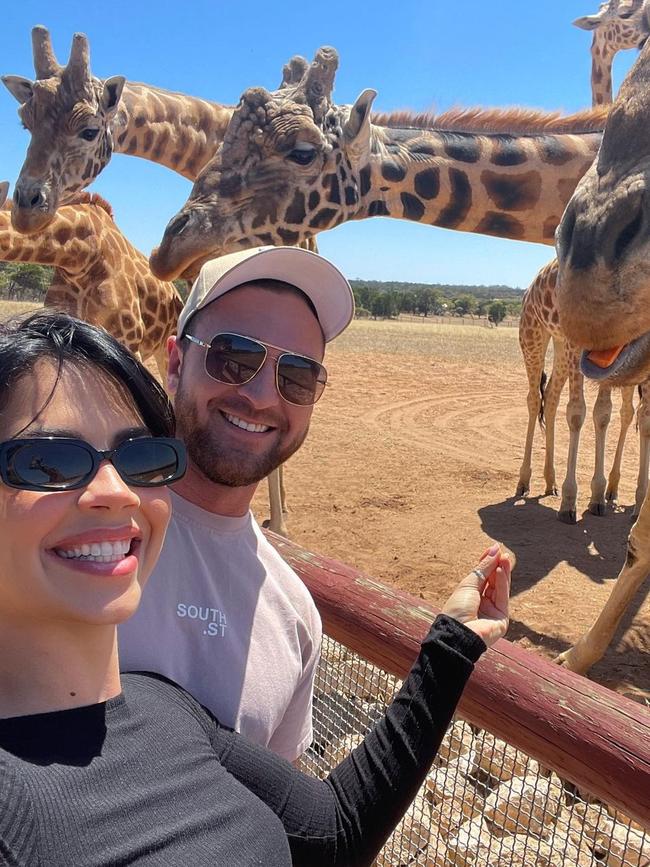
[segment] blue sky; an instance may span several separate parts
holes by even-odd
[[[66,61],[73,32],[84,31],[90,39],[92,70],[99,77],[122,74],[131,79],[232,105],[248,86],[277,87],[284,62],[295,53],[311,58],[321,44],[333,45],[341,54],[334,95],[337,102],[352,102],[366,86],[377,89],[376,109],[442,110],[454,106],[526,106],[574,111],[590,106],[590,34],[571,26],[574,17],[597,11],[599,0],[429,0],[363,3],[342,2],[278,4],[256,0],[226,3],[221,0],[190,0],[186,3],[163,0],[115,0],[105,3],[30,0],[21,4],[4,4],[2,72],[33,77],[30,30],[37,22],[50,28],[59,61]],[[529,285],[539,267],[553,256],[551,248],[434,228],[396,220],[376,218],[344,225],[319,237],[320,249],[352,277],[430,282]],[[166,224],[188,196],[190,183],[166,169],[133,157],[116,155],[93,187],[113,203],[118,225],[135,245],[147,253],[159,240]],[[29,137],[19,124],[14,98],[2,87],[0,94],[0,179],[16,180]],[[615,88],[633,61],[635,51],[619,55],[614,69]]]

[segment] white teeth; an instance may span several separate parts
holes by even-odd
[[[232,424],[248,431],[253,432],[265,432],[270,430],[270,426],[249,423],[237,417],[227,413],[224,414],[227,420]]]
[[[122,559],[129,552],[131,545],[131,539],[126,539],[113,542],[106,542],[85,544],[69,549],[55,549],[58,556],[67,559],[74,559],[87,561],[104,562],[116,562]]]

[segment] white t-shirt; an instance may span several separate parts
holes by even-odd
[[[155,671],[178,683],[215,714],[220,721],[293,762],[312,741],[312,705],[313,681],[320,651],[321,621],[314,603],[304,584],[265,539],[251,513],[235,518],[212,514],[172,493],[172,517],[158,565],[151,576],[137,613],[119,628],[120,669]]]

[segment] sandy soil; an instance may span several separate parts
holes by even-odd
[[[632,427],[628,438],[620,494],[621,509],[599,518],[586,513],[593,462],[593,438],[590,415],[596,392],[587,389],[588,418],[584,428],[579,466],[578,524],[569,527],[556,520],[559,499],[539,496],[544,492],[542,435],[536,438],[531,495],[525,500],[514,500],[527,420],[526,380],[514,328],[369,321],[355,323],[328,351],[331,384],[314,413],[311,432],[302,450],[289,461],[286,470],[291,538],[312,550],[344,561],[378,578],[433,603],[441,603],[455,582],[467,572],[491,538],[500,540],[517,555],[510,638],[551,658],[572,644],[598,615],[624,559],[637,474],[638,441]],[[638,700],[650,699],[650,602],[645,583],[604,660],[592,669],[592,677]],[[559,483],[563,479],[568,441],[563,402],[558,413],[556,470]],[[618,431],[618,401],[616,397],[607,460],[609,468]],[[260,519],[267,516],[266,485],[256,494],[255,509]]]

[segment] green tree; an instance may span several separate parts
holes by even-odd
[[[504,301],[496,300],[489,305],[488,312],[489,320],[497,325],[504,320],[507,313],[507,307]]]

